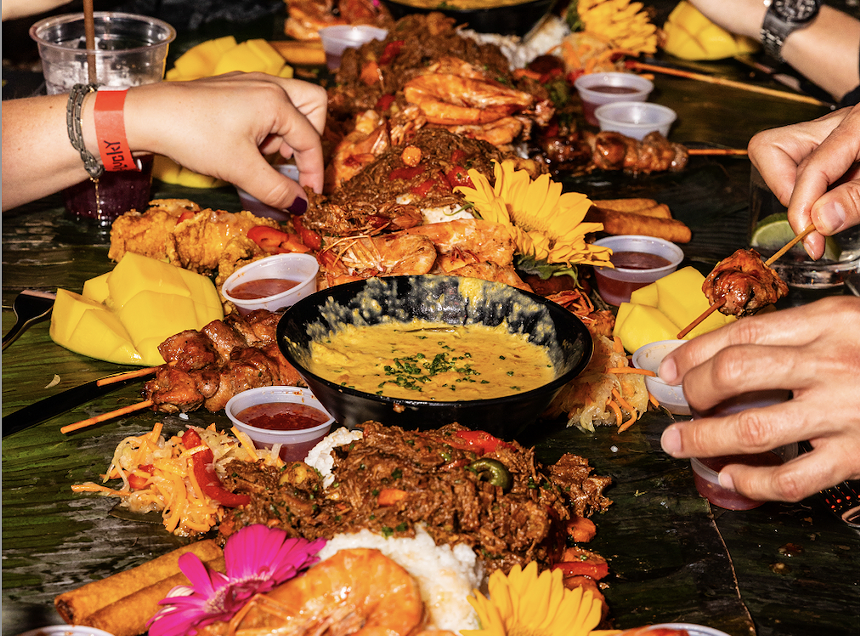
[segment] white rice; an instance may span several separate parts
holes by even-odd
[[[508,60],[511,70],[523,68],[538,56],[552,52],[555,47],[559,46],[565,37],[570,34],[570,30],[566,23],[557,16],[552,15],[547,18],[528,40],[524,41],[515,36],[504,36],[497,34],[478,33],[468,29],[460,31],[461,34],[482,43],[491,43],[497,45]]]
[[[348,444],[363,437],[362,430],[349,430],[345,428],[338,428],[332,433],[328,435],[309,451],[304,462],[318,471],[323,478],[323,487],[327,488],[335,481],[332,472],[334,461],[331,451],[337,447]]]
[[[417,525],[415,538],[386,538],[367,530],[352,534],[337,534],[319,553],[320,559],[325,560],[340,550],[354,548],[364,548],[377,549],[408,571],[418,583],[422,598],[428,611],[428,629],[439,629],[457,632],[464,629],[481,629],[477,615],[466,599],[475,588],[480,589],[484,575],[483,566],[478,560],[474,550],[464,544],[453,546],[437,546],[422,525]]]
[[[378,549],[410,573],[417,581],[429,616],[427,628],[457,631],[461,629],[480,629],[477,615],[466,599],[474,589],[482,589],[484,569],[473,549],[464,544],[437,546],[422,524],[417,524],[415,538],[385,537],[366,529],[357,533],[336,535],[318,554],[323,561],[340,550],[352,548]],[[335,480],[332,471],[334,461],[331,452],[334,448],[362,438],[363,433],[359,430],[350,431],[341,427],[327,436],[309,452],[305,462],[321,473],[325,489]]]

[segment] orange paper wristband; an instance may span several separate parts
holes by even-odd
[[[132,155],[125,133],[123,110],[127,89],[117,89],[106,87],[100,87],[96,95],[94,111],[96,135],[101,159],[106,171],[115,171],[140,170]]]

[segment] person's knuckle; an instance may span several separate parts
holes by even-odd
[[[737,414],[737,434],[743,445],[756,450],[769,450],[766,448],[768,440],[771,438],[772,427],[768,421],[760,410],[753,409],[751,410],[742,411]]]
[[[713,364],[713,371],[715,383],[720,386],[731,386],[737,383],[738,379],[743,377],[745,370],[745,361],[743,357],[739,356],[729,348],[720,351],[715,354]]]
[[[788,469],[783,469],[776,472],[773,479],[773,487],[779,499],[791,502],[796,502],[801,500],[808,494],[806,491],[806,481],[795,471]]]

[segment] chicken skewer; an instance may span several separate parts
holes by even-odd
[[[783,255],[815,229],[813,224],[809,224],[804,230],[766,261],[754,250],[738,250],[730,257],[720,262],[709,275],[703,285],[703,290],[712,305],[678,334],[678,340],[683,338],[710,315],[718,310],[727,315],[747,316],[753,314],[766,305],[772,304],[789,292],[787,286],[770,266]]]

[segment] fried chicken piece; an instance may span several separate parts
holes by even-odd
[[[143,213],[133,210],[122,215],[113,222],[111,228],[111,244],[108,257],[117,263],[127,251],[158,259],[164,259],[167,254],[167,247],[171,241],[171,235],[182,214],[199,212],[200,208],[195,202],[183,199],[160,199],[151,201],[149,209]]]
[[[766,265],[758,251],[739,249],[731,256],[719,262],[703,283],[702,290],[712,305],[721,300],[726,300],[719,311],[726,315],[733,315],[741,317],[753,315],[762,308],[773,303],[788,294],[788,288],[786,284],[773,269]]]

